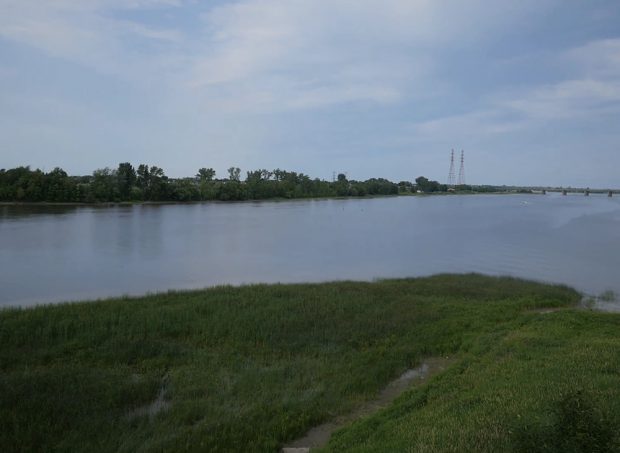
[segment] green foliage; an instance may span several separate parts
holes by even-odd
[[[94,171],[92,180],[90,187],[91,194],[95,201],[103,202],[106,201],[118,201],[120,196],[117,184],[117,176],[115,171],[107,168],[96,170]]]
[[[593,401],[593,396],[586,391],[576,390],[567,394],[560,400],[556,410],[554,445],[557,451],[567,452],[602,452],[611,451],[614,443],[615,430],[611,421]]]
[[[120,194],[121,199],[125,201],[131,200],[133,187],[136,185],[137,179],[137,175],[135,170],[130,163],[120,163],[117,170],[118,186],[118,190]]]
[[[446,186],[442,185],[436,181],[429,180],[421,175],[420,177],[416,178],[416,182],[417,188],[423,192],[428,193],[443,191],[445,192],[448,188]]]
[[[58,167],[48,173],[23,167],[0,171],[0,201],[19,202],[51,202],[66,203],[79,202],[83,203],[106,202],[163,201],[182,202],[216,200],[225,201],[335,197],[355,197],[412,194],[419,191],[426,193],[447,193],[447,186],[421,176],[416,179],[416,184],[403,180],[397,184],[383,178],[372,178],[364,181],[348,180],[345,173],[338,174],[335,181],[315,180],[304,174],[280,169],[259,169],[247,172],[245,181],[241,181],[241,168],[229,167],[227,179],[215,180],[216,171],[212,168],[201,167],[193,178],[169,178],[160,167],[141,164],[135,169],[130,162],[119,163],[117,169],[104,168],[95,170],[91,176],[70,176]],[[513,189],[488,186],[463,186],[454,188],[459,193],[507,192]]]
[[[69,176],[59,167],[47,174],[25,167],[0,171],[0,201],[35,202],[81,202],[178,201],[183,202],[212,200],[231,201],[281,198],[285,199],[319,197],[379,195],[395,195],[399,193],[398,185],[386,180],[373,178],[364,182],[347,180],[344,174],[339,175],[338,181],[330,182],[311,178],[304,174],[277,169],[273,170],[261,169],[247,172],[246,181],[240,181],[241,170],[237,167],[229,167],[227,180],[215,180],[215,171],[211,168],[200,168],[194,178],[169,179],[162,168],[141,164],[135,169],[130,162],[120,163],[116,170],[105,168],[95,170],[91,176]]]
[[[241,170],[237,167],[231,167],[228,169],[229,179],[230,181],[239,182],[240,180],[240,176]]]
[[[414,193],[415,191],[415,185],[412,183],[408,181],[400,181],[398,184],[398,192],[404,194],[410,193]]]
[[[325,451],[377,452],[382,451],[465,451],[488,452],[506,451],[525,452],[605,452],[620,451],[618,434],[620,428],[620,316],[572,309],[552,312],[536,310],[527,311],[473,339],[461,362],[437,378],[404,394],[393,406],[336,434]],[[555,299],[550,292],[538,301]]]
[[[208,182],[212,181],[216,174],[215,170],[211,168],[200,168],[196,176],[199,181],[202,182]]]
[[[616,319],[568,310],[564,316],[532,314],[536,308],[574,306],[581,296],[570,289],[504,278],[450,275],[419,279],[292,285],[259,285],[163,294],[143,297],[0,311],[0,443],[5,451],[277,451],[282,444],[376,394],[386,383],[427,356],[456,354],[463,359],[446,373],[401,401],[385,416],[391,424],[415,415],[416,425],[394,433],[377,418],[349,437],[344,432],[335,439],[336,450],[356,449],[365,438],[373,443],[372,433],[385,433],[391,440],[381,438],[374,451],[401,451],[407,448],[382,448],[421,435],[414,426],[446,429],[441,416],[463,427],[449,432],[476,437],[505,425],[461,422],[473,410],[491,408],[484,421],[502,407],[508,415],[530,406],[549,393],[548,387],[573,374],[571,367],[582,365],[584,349],[572,339],[587,334],[588,360],[594,355],[597,374],[603,362],[609,384],[617,383],[618,366],[616,342],[620,328]],[[548,366],[546,374],[531,379],[520,398],[518,378],[530,371],[529,354]],[[163,389],[168,408],[150,417],[143,409],[152,403]],[[611,402],[619,387],[602,386]],[[441,411],[434,417],[425,412],[434,406]]]
[[[197,198],[191,198],[198,200],[211,200],[216,198],[216,192],[215,185],[213,180],[216,174],[215,170],[211,168],[200,168],[196,176],[196,181],[198,185],[197,190],[197,194],[192,195]],[[177,192],[179,191],[173,189],[173,193]],[[180,200],[182,200],[182,197],[176,197]],[[189,190],[189,186],[185,190]]]
[[[592,393],[583,389],[571,389],[561,397],[559,401],[555,402],[550,412],[550,422],[546,425],[540,424],[531,426],[525,423],[517,427],[516,432],[515,451],[542,453],[582,453],[619,451],[620,444],[616,438],[616,428],[612,419],[601,409],[600,404]]]

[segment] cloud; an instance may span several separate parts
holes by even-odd
[[[156,55],[139,54],[131,49],[132,40],[143,40],[163,42],[170,41],[180,42],[180,34],[177,30],[158,29],[136,22],[114,18],[113,11],[177,7],[181,5],[180,1],[172,0],[53,0],[42,2],[35,0],[0,0],[0,37],[33,47],[52,57],[60,58],[92,68],[100,72],[120,76],[134,76],[133,68],[151,64],[158,59]]]
[[[592,41],[584,45],[576,47],[567,51],[563,55],[564,59],[577,65],[581,71],[590,76],[616,79],[620,77],[620,39],[617,38],[613,39],[605,39]]]
[[[573,66],[578,74],[577,78],[560,81],[556,83],[535,88],[516,99],[503,102],[506,106],[522,113],[533,120],[547,120],[578,119],[590,116],[607,114],[620,112],[620,39],[606,39],[589,42],[585,45],[570,49],[559,56],[558,60]]]
[[[443,53],[482,43],[523,19],[547,10],[556,4],[555,0],[525,0],[515,4],[484,1],[385,0],[380,6],[372,0],[243,0],[210,7],[194,2],[174,0],[0,0],[0,36],[32,46],[52,56],[79,63],[103,73],[140,81],[148,78],[195,108],[217,112],[251,112],[264,113],[313,109],[358,102],[389,104],[420,99],[443,88],[436,66]],[[185,9],[202,19],[191,33],[178,24],[176,29],[157,26],[116,13],[126,11],[155,11],[160,14]]]
[[[189,86],[212,102],[218,102],[218,93],[226,92],[226,101],[218,104],[221,108],[266,111],[278,111],[314,108],[356,101],[393,102],[402,98],[416,74],[424,71],[429,63],[428,59],[420,56],[417,68],[399,54],[398,49],[387,49],[387,42],[394,46],[393,34],[385,33],[382,38],[371,42],[364,31],[369,29],[360,21],[355,28],[351,23],[360,17],[348,17],[343,10],[320,1],[313,2],[261,0],[244,2],[215,9],[205,16],[206,33],[203,39],[203,51],[195,55]]]
[[[520,113],[529,120],[542,120],[551,121],[555,120],[576,119],[608,113],[618,113],[620,109],[620,82],[607,80],[583,79],[566,81],[555,84],[534,89],[519,99],[514,99],[503,102],[500,106]]]
[[[525,1],[516,6],[483,1],[386,0],[379,6],[371,0],[312,1],[246,0],[213,9],[204,15],[206,31],[201,40],[202,50],[195,55],[189,85],[208,102],[217,104],[218,108],[269,111],[307,109],[354,102],[368,102],[386,104],[423,98],[440,87],[442,82],[435,77],[436,62],[445,51],[461,48],[486,39],[489,35],[500,33],[507,24],[514,23],[536,10],[544,10],[554,3],[550,1]],[[227,93],[224,102],[218,96],[223,92]]]
[[[506,133],[534,128],[554,122],[569,122],[620,114],[620,38],[591,41],[585,45],[570,49],[554,57],[558,66],[566,68],[558,74],[576,72],[576,77],[508,92],[490,92],[479,106],[463,114],[446,116],[416,123],[413,128],[419,138],[445,135],[449,133],[454,136],[468,136],[473,133],[480,136],[500,135]]]

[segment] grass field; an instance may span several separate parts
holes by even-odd
[[[451,355],[457,361],[445,372],[402,395],[391,407],[336,433],[326,451],[554,451],[560,439],[577,451],[581,442],[609,449],[617,447],[615,433],[620,427],[620,316],[574,309],[581,296],[571,289],[510,279],[468,275],[445,275],[419,279],[291,285],[254,285],[13,310],[0,311],[0,445],[3,451],[275,451],[313,426],[347,412],[373,396],[391,380],[426,357]],[[541,313],[540,308],[559,308],[555,312]]]

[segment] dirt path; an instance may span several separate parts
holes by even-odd
[[[150,403],[144,406],[137,408],[127,415],[131,419],[145,416],[152,418],[162,411],[167,410],[170,406],[170,402],[165,400],[166,391],[168,383],[169,377],[167,373],[162,379],[162,383],[159,391],[155,399]]]
[[[354,421],[373,414],[381,409],[386,407],[395,399],[414,384],[422,383],[430,377],[444,370],[456,360],[440,357],[426,359],[421,365],[413,369],[408,370],[398,378],[388,384],[375,399],[367,402],[352,412],[310,429],[303,437],[289,443],[281,449],[282,453],[308,453],[310,449],[326,446],[333,432]]]

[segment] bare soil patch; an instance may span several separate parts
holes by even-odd
[[[282,453],[307,453],[313,448],[324,447],[328,442],[333,432],[354,421],[373,414],[386,407],[406,390],[413,385],[421,384],[431,377],[441,372],[454,363],[454,359],[446,357],[427,358],[417,367],[406,371],[399,377],[391,382],[380,392],[376,398],[365,403],[352,412],[312,428],[302,437],[289,443],[282,449]]]

